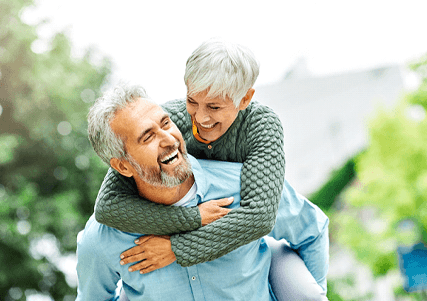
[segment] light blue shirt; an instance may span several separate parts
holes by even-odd
[[[115,293],[118,281],[122,278],[124,291],[130,300],[171,300],[175,301],[202,300],[214,301],[223,300],[276,300],[269,287],[268,278],[272,252],[263,238],[243,246],[215,260],[183,268],[175,262],[165,267],[143,275],[128,271],[130,264],[121,267],[119,257],[122,252],[134,246],[134,242],[141,234],[123,232],[98,223],[92,214],[78,242],[77,252],[78,294],[77,300],[114,300],[118,298]],[[278,240],[285,238],[292,248],[298,251],[307,267],[321,287],[326,291],[326,277],[329,259],[328,218],[319,208],[300,195],[285,181],[275,227],[269,235]],[[197,187],[196,197],[189,202],[187,206],[195,206],[199,203],[210,200],[233,196],[234,201],[230,208],[237,208],[240,203],[240,176],[242,164],[218,161],[198,160],[189,155]]]

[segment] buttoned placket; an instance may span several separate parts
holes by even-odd
[[[186,267],[189,279],[189,281],[193,294],[194,300],[197,301],[204,301],[205,299],[202,286],[199,275],[197,265],[192,265],[194,266]]]

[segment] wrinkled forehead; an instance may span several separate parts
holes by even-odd
[[[159,123],[166,114],[160,106],[156,104],[149,100],[140,98],[119,111],[117,111],[114,117],[110,123],[113,130],[117,134],[129,138],[134,135],[138,132],[152,126],[156,123]]]

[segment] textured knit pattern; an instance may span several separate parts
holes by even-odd
[[[189,266],[218,258],[247,243],[268,234],[274,225],[284,180],[285,160],[283,149],[283,128],[277,115],[269,108],[253,101],[244,111],[240,111],[235,121],[225,134],[209,146],[196,140],[192,134],[191,119],[186,111],[185,100],[176,100],[167,103],[163,106],[181,131],[186,142],[188,152],[199,159],[210,159],[243,163],[241,182],[241,207],[233,210],[222,218],[201,228],[201,220],[199,211],[195,212],[194,208],[167,207],[144,200],[138,196],[135,184],[111,169],[105,178],[98,195],[95,208],[96,218],[99,222],[126,232],[134,232],[148,234],[175,234],[171,236],[172,249],[176,256],[178,265]]]
[[[157,204],[139,197],[135,181],[131,178],[121,176],[116,170],[109,168],[100,189],[95,206],[95,218],[100,222],[108,226],[127,232],[154,234],[158,235],[171,234],[185,231],[189,231],[199,228],[201,224],[201,218],[200,213],[197,207],[188,208],[175,206],[168,206]]]

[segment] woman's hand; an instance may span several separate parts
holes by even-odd
[[[231,198],[225,198],[217,200],[213,200],[202,203],[198,205],[202,221],[202,226],[204,226],[224,216],[229,213],[232,209],[224,208],[222,207],[230,205],[233,202],[234,198],[230,197]]]

